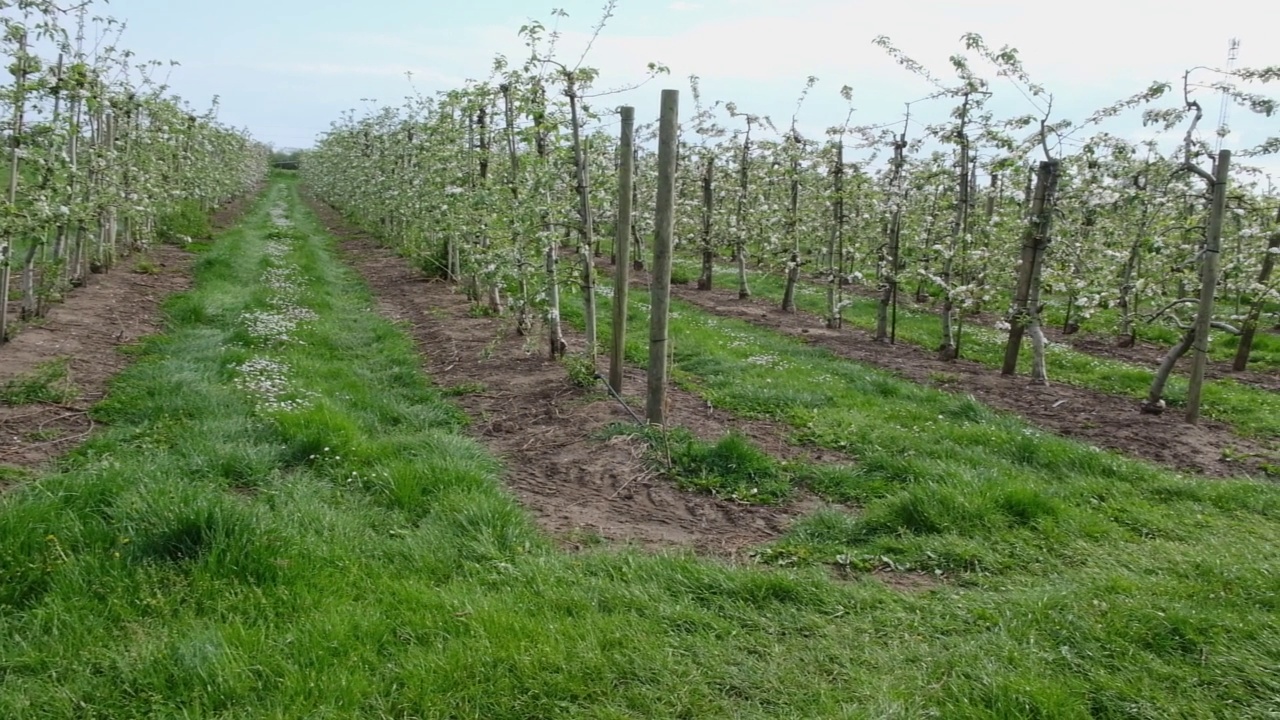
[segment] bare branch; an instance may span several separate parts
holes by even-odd
[[[1170,303],[1153,314],[1146,317],[1144,321],[1148,323],[1152,322],[1160,317],[1176,306],[1200,302],[1198,298],[1181,298]]]

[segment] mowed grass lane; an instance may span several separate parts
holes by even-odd
[[[1055,572],[1019,561],[994,564],[925,593],[896,592],[872,580],[836,582],[820,567],[733,568],[689,556],[603,550],[573,554],[557,551],[499,484],[500,467],[463,432],[465,421],[427,382],[410,339],[372,311],[371,297],[353,274],[332,259],[331,240],[299,205],[291,180],[277,177],[264,199],[239,228],[202,250],[195,289],[168,303],[169,330],[142,348],[96,414],[109,425],[59,469],[0,498],[0,718],[1266,717],[1278,696],[1274,497],[1265,487],[1183,481],[1147,470],[1139,483],[1097,472],[1094,487],[1105,495],[1097,511],[1078,508],[1071,496],[1023,525],[1050,533],[1056,522],[1063,547],[1044,546]],[[866,515],[816,518],[791,539],[821,552],[834,543],[863,542],[843,535],[907,488],[886,484],[857,496],[867,501]],[[1177,512],[1180,522],[1153,537],[1122,527],[1106,497],[1144,498],[1162,520]],[[893,423],[894,394],[879,378],[866,380],[889,404],[876,423]],[[278,228],[269,209],[283,203],[295,225]],[[937,426],[915,432],[915,448],[934,442]],[[743,391],[765,392],[758,376],[740,375]],[[992,551],[999,557],[1034,558],[1033,549]],[[1005,543],[1001,534],[974,534],[972,543]],[[725,355],[710,356],[722,371],[736,371]]]

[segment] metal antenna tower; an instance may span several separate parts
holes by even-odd
[[[1216,136],[1215,153],[1220,151],[1227,131],[1226,126],[1230,104],[1226,91],[1220,92],[1221,100]],[[1230,38],[1226,69],[1228,75],[1233,72],[1239,54],[1240,42],[1239,38]]]

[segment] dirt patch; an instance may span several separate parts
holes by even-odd
[[[1155,416],[1140,414],[1136,400],[1057,383],[1045,387],[1031,384],[1026,377],[1003,378],[996,370],[971,361],[943,362],[922,348],[907,344],[890,345],[875,342],[871,334],[858,329],[826,330],[823,319],[809,312],[783,313],[771,302],[755,298],[739,301],[736,289],[718,289],[706,292],[686,286],[673,286],[672,295],[704,310],[795,336],[810,344],[822,346],[843,357],[887,370],[905,379],[953,392],[968,393],[992,408],[1013,413],[1046,430],[1178,470],[1219,477],[1238,477],[1246,474],[1263,475],[1262,468],[1277,452],[1276,444],[1239,437],[1228,424],[1204,419],[1195,426],[1185,424],[1178,413]],[[647,288],[648,273],[634,272],[634,284]],[[1237,459],[1223,459],[1226,452]]]
[[[109,380],[131,360],[119,348],[159,329],[159,306],[165,297],[188,286],[191,254],[172,246],[158,246],[147,254],[156,272],[147,275],[133,271],[137,258],[128,258],[108,274],[90,276],[89,283],[70,294],[65,301],[52,307],[44,318],[24,328],[17,337],[0,347],[0,383],[29,375],[44,364],[66,358],[68,365],[67,379],[78,389],[74,400],[66,404],[0,405],[0,463],[34,468],[73,447],[94,429],[87,410],[104,396]]]
[[[868,576],[873,579],[892,589],[905,593],[923,593],[943,587],[946,583],[943,576],[920,572],[881,570],[876,570]],[[857,577],[858,573],[845,573],[850,578]]]
[[[119,348],[161,329],[160,303],[169,295],[189,287],[193,256],[183,249],[159,244],[145,253],[155,273],[136,273],[139,254],[123,259],[110,273],[89,275],[87,283],[71,292],[64,301],[53,306],[46,316],[22,328],[15,338],[0,346],[0,384],[18,377],[28,377],[45,363],[67,360],[67,379],[76,389],[75,398],[64,404],[39,403],[15,406],[0,405],[0,465],[39,468],[84,440],[95,428],[87,410],[104,396],[110,379],[132,361]],[[251,195],[226,204],[213,215],[214,228],[221,230],[235,223],[254,199]]]
[[[640,441],[621,437],[603,442],[595,434],[613,422],[634,422],[624,408],[600,389],[591,392],[571,385],[564,365],[546,359],[542,338],[519,338],[505,318],[471,317],[469,301],[453,286],[425,278],[410,263],[361,233],[348,230],[335,212],[315,202],[310,205],[332,233],[341,237],[343,258],[369,283],[383,315],[406,323],[425,358],[426,370],[440,387],[475,387],[479,391],[459,394],[455,402],[474,420],[469,431],[505,461],[507,485],[547,531],[568,545],[586,544],[592,537],[650,547],[680,546],[719,556],[741,556],[744,550],[779,536],[796,517],[823,506],[818,499],[806,495],[783,507],[746,505],[680,489],[648,469]],[[689,393],[672,389],[667,418],[705,438],[717,438],[737,428],[770,453],[783,458],[802,456],[815,461],[850,460],[834,453],[816,453],[787,444],[787,429],[775,423],[737,420]],[[623,397],[642,415],[645,373],[632,368],[626,371]],[[580,335],[565,333],[571,350],[583,344]]]
[[[898,572],[878,572],[871,576],[890,588],[906,593],[917,593],[930,591],[945,586],[942,577],[920,573]]]

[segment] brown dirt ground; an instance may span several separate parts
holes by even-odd
[[[1277,455],[1275,444],[1240,437],[1226,424],[1205,419],[1193,427],[1184,423],[1177,412],[1156,416],[1140,414],[1137,401],[1064,384],[1032,385],[1026,377],[1005,378],[993,369],[971,361],[942,362],[925,349],[907,344],[890,345],[875,342],[870,333],[857,329],[827,330],[821,317],[805,312],[783,313],[770,301],[757,298],[739,301],[736,289],[720,288],[705,293],[690,286],[673,286],[673,296],[713,313],[735,318],[798,337],[807,343],[822,346],[844,357],[886,370],[909,380],[953,392],[968,393],[988,406],[1017,415],[1046,430],[1178,470],[1219,477],[1237,477],[1247,474],[1262,475],[1261,466]],[[644,271],[632,273],[635,285],[648,288],[649,276]],[[1229,448],[1238,459],[1225,461],[1222,453]]]
[[[192,254],[172,246],[162,245],[151,248],[147,255],[160,271],[152,275],[135,272],[138,257],[125,258],[112,272],[90,276],[86,285],[76,289],[61,303],[55,305],[43,319],[22,328],[15,338],[0,346],[0,384],[33,372],[39,365],[64,358],[69,360],[68,379],[78,391],[75,398],[66,404],[43,403],[19,406],[0,405],[0,465],[36,470],[84,440],[95,428],[87,410],[104,396],[111,378],[132,361],[118,349],[160,329],[160,305],[167,296],[189,287]],[[233,224],[253,199],[247,198],[224,205],[212,218],[218,230]]]
[[[751,547],[778,537],[794,519],[824,505],[807,494],[782,507],[750,505],[683,490],[649,469],[640,440],[623,436],[605,442],[592,436],[614,422],[633,423],[625,409],[598,386],[594,392],[572,386],[562,364],[548,360],[541,337],[523,339],[514,332],[509,319],[471,316],[466,296],[448,283],[427,279],[407,261],[364,234],[349,229],[331,208],[310,202],[330,232],[342,239],[342,255],[370,286],[384,315],[407,324],[425,359],[425,370],[441,388],[478,383],[484,391],[456,396],[455,403],[473,419],[470,432],[499,456],[507,469],[505,482],[548,532],[568,546],[579,546],[595,538],[653,548],[680,547],[711,555],[742,558]],[[817,462],[849,462],[846,456],[794,447],[786,441],[788,430],[774,423],[736,419],[688,393],[673,389],[669,394],[668,422],[688,428],[700,437],[715,439],[736,428],[778,458],[803,456]],[[645,373],[627,368],[623,396],[642,418]],[[565,329],[571,352],[582,345],[582,337]]]

